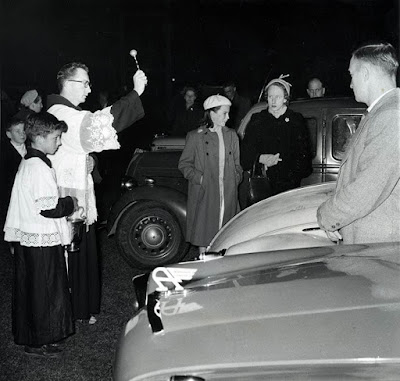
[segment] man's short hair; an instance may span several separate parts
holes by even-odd
[[[318,79],[320,78],[315,77],[311,78],[308,82],[308,89],[310,85],[313,82],[318,82],[320,83],[322,88],[324,87],[322,80]]]
[[[365,44],[356,49],[352,54],[355,59],[363,61],[378,67],[385,73],[390,76],[396,76],[399,64],[394,47],[390,43],[373,43]]]
[[[49,134],[55,131],[61,130],[61,132],[67,132],[68,128],[67,124],[63,121],[59,121],[55,116],[47,112],[41,112],[39,113],[34,113],[28,117],[25,123],[25,131],[27,138],[31,141],[33,141],[39,136],[45,137]]]
[[[76,74],[76,69],[80,68],[84,70],[88,73],[89,73],[89,69],[88,68],[85,64],[77,62],[73,62],[65,65],[58,71],[57,76],[57,83],[59,91],[63,89],[65,81],[71,78]]]

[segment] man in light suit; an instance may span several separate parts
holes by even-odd
[[[343,243],[400,242],[400,89],[396,87],[396,77],[398,62],[393,46],[386,43],[364,45],[353,52],[349,67],[351,78],[350,87],[354,90],[355,99],[368,105],[367,114],[362,120],[343,158],[334,195],[319,207],[317,214],[318,222],[332,240],[343,239]]]

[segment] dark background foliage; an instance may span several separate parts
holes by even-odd
[[[352,95],[347,72],[349,56],[356,46],[368,40],[384,39],[399,47],[398,0],[263,0],[152,0],[142,1],[120,0],[111,1],[99,0],[3,0],[2,75],[2,88],[17,99],[28,88],[39,88],[46,94],[56,91],[55,77],[58,69],[67,62],[83,60],[89,67],[94,91],[88,102],[93,101],[95,92],[108,88],[115,96],[125,90],[123,86],[132,87],[131,76],[137,68],[128,53],[133,48],[137,49],[140,66],[149,76],[149,85],[143,97],[147,107],[147,117],[162,129],[165,113],[173,97],[184,84],[220,84],[229,79],[235,79],[241,92],[255,100],[267,75],[274,77],[282,73],[289,74],[295,98],[305,96],[306,83],[311,76],[319,76],[324,80],[329,95]]]

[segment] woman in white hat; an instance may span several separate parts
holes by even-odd
[[[199,248],[200,257],[204,253],[206,248],[220,228],[239,211],[238,196],[238,186],[242,178],[242,169],[240,165],[239,142],[236,131],[224,126],[228,119],[231,102],[226,97],[219,95],[212,95],[203,102],[205,114],[200,127],[188,133],[186,139],[186,144],[180,159],[178,167],[188,181],[187,221],[186,240]]]
[[[38,113],[42,110],[43,106],[42,99],[37,90],[32,90],[26,91],[21,98],[18,112],[15,117],[25,121],[28,116],[34,113]]]
[[[291,84],[284,80],[282,74],[279,78],[271,80],[265,87],[268,105],[267,109],[253,115],[247,126],[241,149],[241,162],[244,170],[250,170],[255,162],[259,163],[265,167],[273,189],[273,193],[276,194],[300,186],[301,179],[310,175],[312,171],[311,154],[308,132],[303,115],[288,109]]]

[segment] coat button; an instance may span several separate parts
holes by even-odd
[[[340,223],[336,223],[336,226],[339,227],[340,225]]]
[[[206,155],[208,156],[209,154],[207,151]]]
[[[334,229],[337,227],[334,225],[332,225],[331,228]]]
[[[206,141],[205,144],[208,144],[208,141]]]

